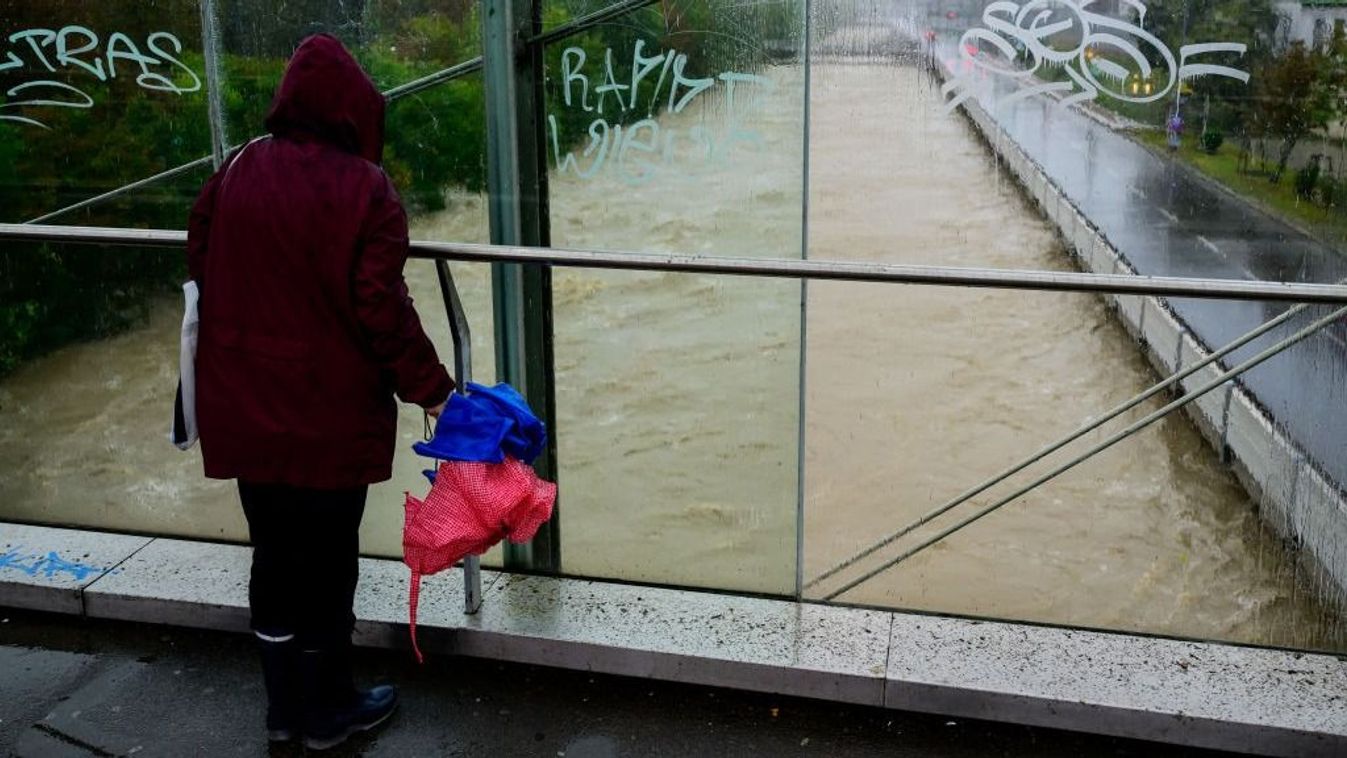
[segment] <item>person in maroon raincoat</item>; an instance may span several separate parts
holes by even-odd
[[[273,740],[289,739],[301,731],[308,747],[325,748],[386,719],[397,703],[392,686],[360,691],[352,685],[349,659],[360,523],[368,485],[391,478],[397,416],[395,397],[438,415],[454,385],[422,328],[402,276],[409,245],[405,211],[381,165],[385,99],[340,42],[329,35],[304,39],[291,58],[266,119],[268,134],[235,152],[205,184],[190,216],[187,267],[201,291],[199,347],[196,359],[198,424],[206,477],[237,480],[254,550],[250,589],[251,625],[260,641],[268,701],[267,730]]]

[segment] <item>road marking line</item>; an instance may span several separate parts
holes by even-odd
[[[1174,214],[1166,209],[1162,208],[1157,208],[1158,212],[1167,218],[1170,222],[1175,224],[1179,223],[1179,218]]]
[[[1245,279],[1257,281],[1260,278],[1252,272],[1247,266],[1242,263],[1232,261],[1227,253],[1214,243],[1202,235],[1195,235],[1196,240],[1209,250],[1218,255],[1224,260],[1233,265],[1244,274]]]

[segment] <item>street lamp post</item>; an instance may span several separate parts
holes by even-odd
[[[1177,70],[1175,73],[1175,96],[1174,115],[1179,117],[1182,101],[1182,88],[1183,82],[1178,76]],[[1183,6],[1183,14],[1182,33],[1180,47],[1180,51],[1186,44],[1189,20],[1188,7],[1187,0],[1185,0]]]
[[[1181,145],[1181,132],[1183,124],[1181,115],[1183,83],[1176,70],[1174,74],[1175,86],[1175,99],[1173,112],[1166,125],[1169,147],[1171,151],[1177,151]],[[1186,44],[1189,18],[1187,0],[1184,0],[1183,9],[1183,19],[1180,49]]]

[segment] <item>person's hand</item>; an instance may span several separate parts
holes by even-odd
[[[425,411],[431,418],[438,418],[443,411],[447,401],[425,409]]]

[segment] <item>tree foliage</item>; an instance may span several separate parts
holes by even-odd
[[[1150,3],[1144,27],[1165,42],[1175,54],[1186,44],[1214,42],[1240,43],[1247,46],[1247,53],[1229,63],[1253,74],[1268,66],[1284,47],[1276,36],[1284,21],[1271,0],[1187,0],[1183,2]],[[1245,137],[1252,126],[1254,102],[1249,89],[1255,83],[1246,84],[1226,77],[1200,77],[1187,82],[1191,88],[1190,101],[1210,103],[1209,123],[1225,133]],[[1163,63],[1152,49],[1151,64],[1159,66]]]
[[[1284,173],[1291,154],[1297,144],[1314,130],[1324,128],[1334,117],[1330,90],[1323,75],[1325,71],[1325,56],[1297,42],[1262,68],[1255,86],[1256,116],[1266,134],[1277,137],[1281,142],[1277,167],[1272,176],[1272,182],[1278,182]]]

